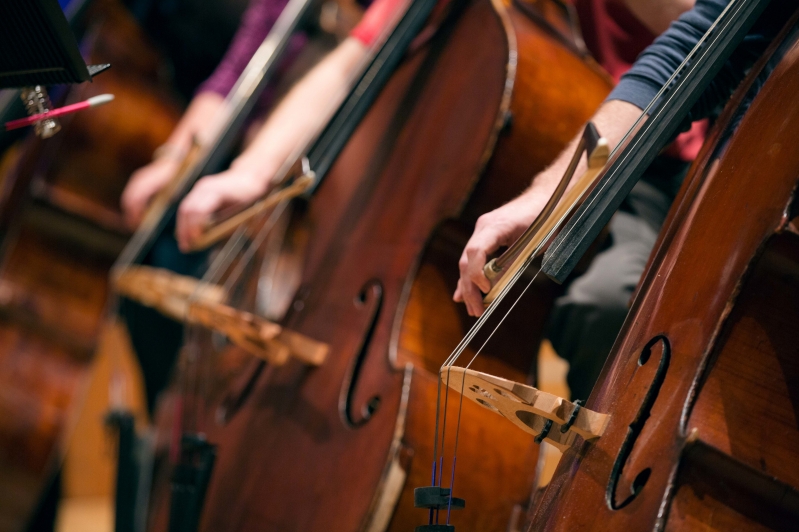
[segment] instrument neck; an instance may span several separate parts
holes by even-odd
[[[247,118],[275,72],[292,36],[296,32],[313,0],[289,0],[266,38],[257,50],[225,100],[225,111],[219,115],[211,129],[211,138],[200,149],[195,159],[189,167],[182,171],[170,201],[162,208],[149,214],[122,253],[114,266],[113,271],[120,271],[143,259],[156,239],[164,230],[175,213],[180,199],[186,195],[196,180],[219,165],[228,153],[239,134]]]
[[[648,119],[636,133],[629,137],[623,149],[617,149],[605,173],[589,196],[556,238],[545,255],[541,270],[555,281],[561,283],[565,280],[633,187],[658,154],[675,135],[700,97],[768,4],[768,0],[739,0],[731,3],[704,37],[704,42],[682,66],[674,85],[657,97],[646,111],[650,112]]]

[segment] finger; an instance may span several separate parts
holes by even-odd
[[[179,249],[184,253],[188,251],[190,242],[191,228],[197,215],[196,214],[194,202],[189,194],[184,200],[179,207],[176,221],[175,234],[178,244]]]
[[[138,192],[135,188],[127,191],[126,192],[121,199],[121,204],[126,224],[132,230],[137,228],[141,220],[142,214],[142,203],[138,199]]]
[[[476,275],[475,270],[482,274],[481,264],[485,261],[485,257],[481,252],[472,249],[468,243],[459,261],[459,267],[461,274],[458,286],[458,295],[467,307],[467,311],[470,316],[478,316],[482,314],[482,296],[480,292],[480,286],[473,282]],[[487,284],[490,290],[490,282],[485,277],[479,282]]]
[[[497,250],[500,246],[508,244],[507,223],[504,216],[494,215],[495,211],[478,218],[473,236],[470,240],[470,244],[484,250],[487,255],[492,253]]]
[[[460,292],[461,299],[465,306],[468,314],[473,317],[473,307],[472,303],[473,299],[470,292],[474,290],[474,289],[470,282],[466,278],[461,277],[458,288]]]
[[[223,202],[223,198],[211,187],[206,186],[194,191],[187,196],[179,208],[176,226],[176,235],[180,249],[184,252],[189,251],[191,246],[200,236],[207,226],[212,214],[217,211]]]
[[[470,282],[474,284],[483,292],[488,292],[491,288],[491,282],[485,275],[483,269],[486,263],[487,256],[481,249],[475,250],[467,250],[468,261],[464,277]]]
[[[467,273],[467,280],[477,286],[482,293],[488,293],[491,288],[491,281],[485,276],[484,267],[486,262],[484,256],[481,258],[477,258],[470,262],[469,269]]]
[[[127,226],[132,230],[135,230],[140,225],[142,217],[142,213],[138,206],[132,206],[126,211],[126,215],[125,217]]]
[[[458,303],[463,302],[463,299],[461,287],[461,282],[462,281],[458,280],[457,286],[453,296],[453,301],[458,302]]]
[[[505,245],[505,238],[495,225],[476,231],[467,243],[464,253],[467,263],[467,268],[461,268],[461,278],[465,277],[478,286],[482,292],[487,293],[491,288],[491,281],[485,276],[484,269],[488,256],[500,248],[500,246]]]
[[[179,249],[184,253],[188,253],[191,249],[192,244],[196,241],[204,225],[205,216],[200,212],[192,211],[188,211],[179,217],[176,226],[176,235],[178,242]]]
[[[467,281],[462,284],[464,302],[466,305],[468,314],[474,317],[478,317],[483,313],[482,295],[475,285]]]
[[[144,216],[146,209],[153,197],[160,189],[160,182],[152,171],[146,167],[134,173],[124,191],[120,203],[128,226],[134,229],[140,224]]]
[[[123,216],[124,221],[126,226],[130,229],[134,229],[133,223],[135,219],[134,207],[127,193],[123,193],[122,197],[120,199],[120,205]]]

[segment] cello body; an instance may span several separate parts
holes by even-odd
[[[472,322],[451,298],[458,277],[457,259],[476,216],[512,198],[560,151],[606,94],[611,83],[570,44],[558,3],[537,2],[524,6],[533,16],[500,1],[478,0],[463,2],[460,13],[446,20],[433,37],[409,52],[372,107],[301,216],[311,235],[300,286],[282,324],[331,348],[325,363],[313,369],[291,360],[280,368],[249,360],[232,346],[221,347],[212,334],[201,332],[195,357],[211,366],[193,373],[210,379],[191,388],[203,396],[181,397],[202,404],[193,419],[216,449],[216,460],[199,523],[199,530],[357,531],[409,530],[427,520],[427,512],[413,508],[413,487],[430,484],[439,367]],[[463,405],[458,456],[469,468],[455,470],[454,494],[467,500],[466,509],[452,514],[458,530],[505,531],[513,507],[529,497],[537,451],[531,439],[476,405]],[[527,381],[538,347],[536,335],[543,328],[545,309],[532,309],[492,343],[479,368]],[[169,498],[163,484],[154,488],[152,529],[166,530]],[[445,486],[449,485],[454,436],[446,438]],[[522,329],[530,340],[528,345],[514,340]]]
[[[91,83],[72,87],[65,97],[69,104],[106,91],[115,94],[117,100],[107,107],[64,117],[60,134],[45,141],[30,137],[21,145],[15,167],[4,173],[0,200],[2,251],[0,262],[0,531],[21,531],[59,467],[89,376],[108,295],[107,271],[127,238],[117,200],[131,172],[147,162],[154,148],[165,141],[180,113],[160,75],[160,56],[147,44],[140,29],[122,7],[111,2],[97,2],[89,8],[85,45],[91,63],[112,63],[114,67]]]
[[[799,109],[794,96],[799,88],[799,41],[794,15],[779,45],[772,45],[774,70],[746,109],[758,70],[767,63],[765,57],[732,99],[689,174],[667,220],[631,310],[587,407],[612,416],[604,435],[594,443],[582,443],[565,453],[541,505],[533,513],[530,530],[726,530],[747,531],[794,530],[799,514],[799,261],[798,203],[799,151],[793,132],[799,125]]]

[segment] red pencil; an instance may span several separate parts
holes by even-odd
[[[84,101],[49,111],[48,112],[34,115],[28,117],[7,122],[5,126],[6,131],[9,131],[27,126],[32,125],[39,121],[72,113],[85,109],[96,107],[114,100],[114,95],[110,94],[104,94],[92,97]]]

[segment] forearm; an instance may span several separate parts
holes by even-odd
[[[198,92],[214,92],[224,97],[228,95],[230,91],[243,72],[258,48],[267,36],[286,5],[286,0],[250,0],[249,5],[241,19],[237,32],[223,58],[209,78],[199,87]]]
[[[211,92],[203,92],[196,95],[166,142],[165,145],[169,147],[169,153],[177,155],[186,153],[190,148],[194,137],[198,136],[200,141],[204,132],[216,114],[221,109],[224,99],[221,95]]]
[[[614,100],[603,103],[591,119],[602,137],[606,138],[612,150],[619,143],[641,114],[641,109],[635,105],[622,101]],[[574,152],[582,135],[582,130],[569,144],[553,163],[545,170],[536,176],[531,185],[524,194],[541,195],[551,195],[567,169]],[[587,163],[583,155],[572,182],[587,169]]]
[[[348,88],[353,73],[365,58],[367,50],[363,44],[349,37],[293,87],[271,114],[247,149],[234,161],[231,167],[244,170],[260,179],[271,180],[286,160],[314,134],[319,131],[337,103]]]
[[[635,64],[624,76],[608,97],[609,100],[624,100],[645,108],[729,3],[729,0],[697,0],[694,9],[683,14],[638,57]],[[792,11],[791,2],[771,2],[743,41],[735,50],[694,106],[684,126],[686,129],[690,122],[711,116],[720,104],[724,103],[751,66],[761,55]],[[645,2],[647,0],[627,0]]]

